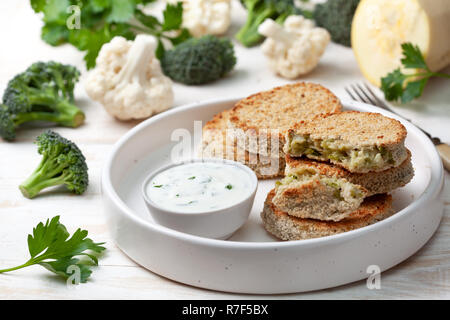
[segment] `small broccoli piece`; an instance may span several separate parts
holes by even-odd
[[[23,195],[28,198],[33,198],[42,190],[52,186],[65,185],[71,191],[77,194],[81,194],[87,189],[88,183],[88,168],[86,164],[85,158],[77,146],[72,142],[64,138],[57,133],[50,130],[37,137],[36,143],[38,147],[38,152],[43,156],[39,165],[28,179],[19,186]]]
[[[281,24],[282,24],[289,15],[302,15],[302,10],[294,5],[294,0],[241,0],[241,2],[248,12],[246,23],[239,31],[236,35],[236,37],[244,46],[249,47],[253,46],[262,41],[264,37],[258,33],[258,26],[268,18],[270,18]]]
[[[18,126],[26,122],[34,121],[38,120],[52,122],[62,126],[73,127],[77,127],[83,123],[85,116],[83,112],[73,103],[74,99],[73,91],[75,84],[78,80],[80,73],[75,67],[51,61],[49,62],[38,62],[33,64],[25,71],[17,75],[12,79],[9,82],[3,96],[3,104],[7,107],[2,107],[0,113],[0,135],[6,140],[13,140],[15,137],[15,131]]]
[[[13,118],[8,110],[8,107],[4,105],[0,104],[0,136],[4,138],[5,140],[9,141],[14,140],[15,136],[15,130],[16,126],[14,122]]]
[[[332,41],[349,47],[351,46],[351,41],[350,37],[352,20],[356,9],[360,1],[361,0],[329,0],[325,3],[316,5],[313,15],[315,21],[318,26],[327,29],[331,35]]]
[[[229,39],[220,39],[212,35],[208,35],[203,37],[190,39],[178,45],[174,49],[165,52],[161,60],[161,65],[165,74],[175,81],[190,85],[203,84],[216,80],[222,77],[227,73],[232,70],[236,63],[236,59],[233,46]]]

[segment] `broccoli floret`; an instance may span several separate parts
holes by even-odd
[[[232,70],[236,63],[236,59],[233,46],[229,39],[220,39],[212,35],[208,35],[203,37],[190,39],[178,45],[174,49],[165,52],[161,60],[161,65],[165,74],[175,81],[190,85],[203,84],[216,80],[222,77],[227,73]]]
[[[361,0],[329,0],[325,3],[316,5],[313,15],[317,25],[326,29],[327,29],[331,36],[333,42],[335,42],[350,47],[351,43],[350,37],[352,20],[356,9],[360,1]]]
[[[16,126],[13,120],[13,118],[8,110],[8,107],[4,105],[0,105],[0,136],[4,139],[8,141],[14,140],[15,136],[15,130]]]
[[[236,37],[244,46],[249,47],[253,46],[262,41],[264,37],[258,33],[258,27],[265,19],[270,18],[282,24],[289,15],[302,15],[302,10],[294,5],[294,0],[241,0],[241,2],[248,12],[246,23],[239,31],[236,35]]]
[[[38,62],[33,64],[25,71],[17,75],[12,79],[9,82],[3,96],[3,104],[7,107],[2,107],[0,113],[0,135],[6,140],[13,140],[15,137],[15,131],[18,126],[26,122],[38,120],[52,122],[62,126],[73,127],[77,127],[83,123],[85,116],[83,112],[74,104],[74,97],[73,93],[75,84],[78,80],[80,73],[75,67],[51,61],[49,62]]]
[[[42,190],[52,186],[65,185],[71,191],[77,194],[81,194],[87,189],[88,183],[88,169],[85,158],[79,148],[72,142],[64,138],[57,133],[50,130],[37,137],[36,143],[38,147],[38,152],[43,156],[39,165],[28,179],[19,186],[23,195],[28,198],[33,198]]]

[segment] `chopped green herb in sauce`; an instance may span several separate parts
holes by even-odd
[[[173,167],[162,172],[155,176],[149,185],[147,192],[151,200],[168,209],[177,210],[181,210],[186,213],[195,212],[203,212],[227,207],[241,201],[247,196],[252,185],[252,178],[237,166],[217,163],[190,163]]]

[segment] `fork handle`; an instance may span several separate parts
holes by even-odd
[[[446,170],[450,171],[450,145],[449,145],[445,143],[442,143],[436,146],[436,147],[438,151],[443,162],[443,164]]]

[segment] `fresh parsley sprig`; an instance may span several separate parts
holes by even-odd
[[[400,100],[403,104],[421,96],[425,86],[430,78],[434,76],[437,77],[450,78],[450,74],[432,72],[427,65],[423,56],[418,46],[415,46],[411,43],[405,43],[401,44],[403,56],[401,60],[404,69],[419,69],[419,71],[415,73],[403,73],[399,67],[381,79],[381,89],[384,93],[386,101],[396,101]]]
[[[139,32],[153,35],[158,38],[159,44],[156,56],[161,57],[164,52],[163,38],[175,45],[191,37],[189,32],[181,27],[183,10],[181,2],[167,5],[163,13],[163,20],[161,21],[155,17],[144,12],[143,7],[154,0],[30,0],[31,6],[36,13],[42,13],[44,25],[41,30],[41,36],[44,41],[53,46],[69,43],[81,51],[87,52],[84,58],[88,69],[95,67],[96,58],[103,44],[109,42],[114,36],[122,36],[132,41]]]
[[[95,255],[101,253],[105,248],[101,245],[105,243],[95,243],[89,238],[87,238],[88,231],[79,229],[69,238],[69,234],[65,226],[59,222],[60,216],[56,216],[50,220],[47,220],[45,224],[39,223],[33,230],[33,234],[28,234],[28,247],[31,258],[23,264],[18,266],[6,269],[0,270],[0,273],[8,272],[38,264],[50,271],[65,278],[69,278],[72,274],[68,268],[71,266],[75,266],[79,268],[80,282],[82,283],[86,282],[92,272],[91,267],[98,265],[98,257]]]

